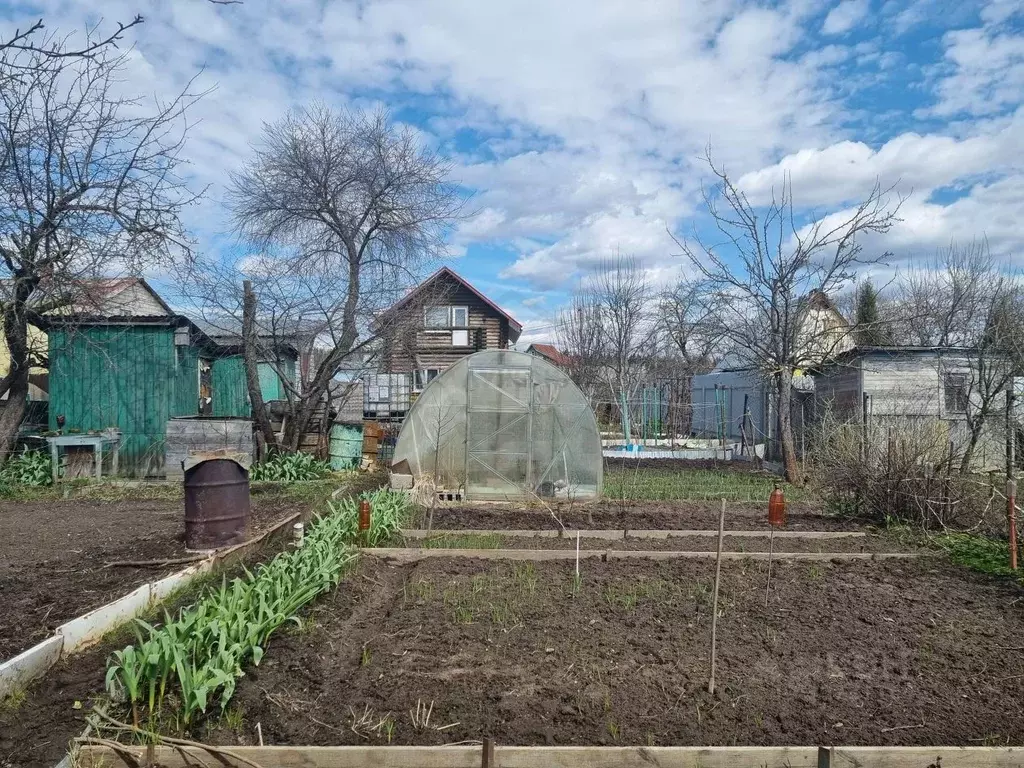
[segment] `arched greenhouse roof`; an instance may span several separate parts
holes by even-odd
[[[393,464],[406,460],[417,483],[431,478],[439,489],[462,491],[467,499],[586,498],[600,495],[603,467],[601,441],[595,416],[585,396],[564,372],[539,357],[509,350],[485,350],[463,358],[430,382],[409,410],[394,453]]]

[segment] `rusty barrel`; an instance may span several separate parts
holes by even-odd
[[[238,543],[243,540],[250,510],[250,494],[248,472],[242,465],[232,459],[219,458],[205,460],[186,469],[184,480],[185,510],[185,544],[188,549],[213,549]]]

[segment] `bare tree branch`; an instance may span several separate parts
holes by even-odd
[[[716,242],[696,234],[688,239],[672,236],[701,283],[703,299],[722,339],[728,342],[734,355],[772,383],[779,417],[782,454],[788,480],[798,481],[796,455],[790,413],[794,370],[824,363],[849,341],[845,324],[833,319],[827,297],[855,279],[857,268],[884,260],[888,254],[865,254],[860,238],[867,233],[883,234],[893,226],[902,200],[890,203],[890,190],[877,185],[862,202],[837,215],[816,218],[805,226],[796,226],[791,184],[787,180],[765,206],[754,206],[723,169],[715,165],[709,153],[705,156],[716,182],[712,188],[703,188],[704,204],[722,241]]]

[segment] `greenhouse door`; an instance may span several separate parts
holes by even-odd
[[[530,368],[469,368],[468,383],[466,492],[468,498],[521,498],[525,488],[530,488],[531,403],[532,380]]]

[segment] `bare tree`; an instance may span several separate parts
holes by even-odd
[[[660,320],[663,330],[689,375],[705,372],[713,367],[716,357],[720,354],[721,338],[713,309],[704,298],[707,288],[699,281],[683,280],[662,295],[660,305]]]
[[[896,326],[902,343],[951,348],[950,359],[961,361],[940,372],[956,408],[961,409],[966,435],[960,454],[960,471],[969,472],[977,448],[987,428],[996,429],[1007,389],[1024,368],[1024,287],[1018,277],[1002,268],[993,260],[984,241],[975,241],[967,245],[952,244],[930,263],[905,273],[896,287],[901,313]]]
[[[568,373],[599,408],[601,404],[614,405],[610,410],[621,410],[623,398],[628,402],[644,380],[658,351],[657,295],[636,259],[620,256],[602,262],[596,272],[583,280],[560,318],[558,333],[559,344],[569,360]]]
[[[237,231],[249,246],[261,252],[259,269],[248,269],[245,263],[237,265],[236,285],[242,275],[252,279],[263,325],[312,324],[324,353],[300,386],[289,387],[288,413],[281,447],[294,451],[318,408],[322,406],[340,369],[357,353],[368,348],[375,333],[371,321],[374,313],[396,300],[422,265],[443,253],[445,236],[463,204],[450,177],[450,163],[418,142],[412,130],[395,125],[386,112],[335,111],[323,104],[314,104],[265,127],[251,159],[233,178],[228,197]],[[273,357],[273,350],[261,349],[246,359]]]
[[[717,183],[703,194],[704,204],[724,242],[720,244],[694,233],[690,239],[675,238],[680,248],[703,282],[720,333],[738,356],[773,384],[783,462],[788,481],[800,482],[791,413],[794,370],[822,363],[834,354],[839,344],[848,343],[845,331],[820,318],[809,298],[822,297],[840,290],[854,279],[857,268],[886,259],[887,254],[865,254],[858,238],[864,233],[886,233],[896,221],[899,202],[890,206],[887,191],[876,185],[862,202],[834,216],[819,218],[803,228],[796,227],[792,187],[787,180],[766,205],[755,207],[724,170],[716,166],[708,155],[707,160]]]
[[[34,67],[35,57],[42,57],[48,60],[90,57],[99,54],[105,49],[117,46],[126,31],[144,22],[142,15],[136,15],[129,23],[118,23],[115,31],[106,35],[97,35],[98,27],[88,30],[83,44],[76,46],[68,45],[68,38],[60,38],[46,33],[43,19],[38,20],[23,30],[18,28],[7,40],[0,39],[0,71],[7,77],[11,77],[11,71],[29,70]],[[32,58],[21,58],[28,53]]]
[[[23,417],[31,360],[27,327],[38,324],[41,315],[71,306],[78,312],[89,300],[82,292],[90,285],[87,278],[114,273],[135,274],[152,264],[166,264],[189,254],[189,243],[180,219],[181,211],[198,198],[181,179],[181,152],[188,130],[186,111],[200,96],[188,88],[171,100],[148,105],[143,99],[122,95],[125,57],[109,55],[108,49],[94,50],[87,56],[61,56],[65,44],[55,41],[44,50],[8,48],[0,59],[0,247],[0,313],[11,366],[0,382],[0,395],[7,394],[7,404],[0,416],[0,459],[6,458]]]
[[[610,389],[618,396],[628,399],[643,382],[645,369],[655,352],[657,335],[656,296],[653,288],[639,263],[633,258],[619,256],[603,263],[591,280],[589,288],[601,310],[606,379]]]
[[[571,299],[568,306],[561,312],[556,325],[558,344],[566,359],[566,372],[573,381],[594,404],[597,397],[599,372],[603,363],[603,339],[601,306],[587,293],[578,291]]]

